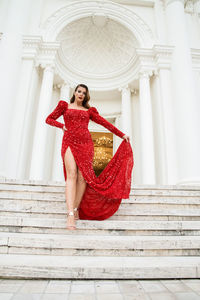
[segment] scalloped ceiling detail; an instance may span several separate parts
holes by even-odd
[[[59,55],[64,65],[72,71],[86,73],[90,76],[94,75],[107,75],[113,72],[118,72],[127,65],[128,65],[135,54],[135,49],[138,45],[136,39],[130,30],[129,30],[117,22],[111,19],[107,19],[104,26],[95,25],[91,17],[85,17],[87,18],[82,18],[67,25],[58,35],[57,40],[61,42],[61,46]]]

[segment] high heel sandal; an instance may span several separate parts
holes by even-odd
[[[79,209],[77,208],[78,207],[74,208],[75,213],[76,211],[75,218],[77,221],[79,219],[78,212]]]
[[[76,226],[74,225],[67,225],[67,229],[74,230],[76,229]],[[74,212],[72,211],[68,212],[67,211],[67,216],[74,216]]]

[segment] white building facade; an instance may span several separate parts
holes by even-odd
[[[8,178],[64,181],[61,157],[62,130],[50,126],[45,123],[46,117],[55,107],[60,99],[68,102],[76,85],[82,82],[88,86],[91,94],[90,105],[96,107],[101,115],[129,136],[134,156],[134,164],[132,180],[134,184],[200,184],[200,8],[200,0],[127,0],[99,1],[85,0],[81,1],[69,0],[1,0],[0,5],[1,34],[0,47],[1,116],[0,121],[0,176]],[[91,122],[89,129],[97,131],[107,131]],[[122,140],[114,136],[114,151]]]

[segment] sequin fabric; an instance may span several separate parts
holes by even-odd
[[[65,125],[67,130],[64,133],[62,141],[61,154],[63,162],[63,168],[65,180],[67,180],[67,176],[64,161],[64,155],[69,145],[77,165],[87,183],[86,188],[79,207],[79,215],[80,219],[95,220],[103,220],[112,216],[118,209],[122,199],[126,199],[129,198],[131,183],[131,177],[132,169],[134,164],[133,153],[130,143],[123,139],[117,150],[112,158],[99,176],[96,176],[93,168],[94,146],[91,135],[88,129],[88,123],[91,120],[103,126],[113,133],[121,138],[125,135],[122,132],[101,116],[95,107],[91,107],[87,110],[71,109],[66,101],[60,100],[52,113],[47,116],[46,121],[47,124],[61,128]],[[64,124],[55,120],[63,114]]]

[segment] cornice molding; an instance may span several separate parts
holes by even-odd
[[[153,45],[155,46],[151,49],[136,49],[137,57],[137,65],[136,70],[137,68],[137,73],[136,78],[138,79],[142,77],[149,77],[155,74],[157,74],[160,69],[170,69],[171,67],[171,62],[173,50],[173,47],[169,46],[159,45]]]
[[[40,47],[42,43],[42,37],[40,36],[34,36],[24,35],[23,38],[23,59],[35,59],[37,56],[39,52]]]
[[[89,85],[92,90],[110,90],[117,89],[120,87],[125,88],[129,88],[129,84],[140,77],[138,76],[142,73],[150,74],[147,76],[152,76],[152,74],[158,74],[159,70],[164,69],[170,70],[174,46],[172,46],[155,44],[152,48],[135,48],[135,55],[127,68],[125,68],[121,74],[113,73],[110,77],[104,76],[98,77],[98,75],[93,78],[87,77],[87,74],[77,75],[75,72],[71,73],[64,68],[62,68],[62,63],[59,59],[58,55],[59,43],[57,42],[44,42],[41,36],[23,36],[23,46],[24,48],[23,59],[33,59],[38,67],[43,68],[50,66],[54,68],[54,73],[58,74],[62,81],[75,88],[77,82],[84,82]],[[193,70],[200,72],[200,50],[192,48],[191,53],[193,66]]]
[[[172,56],[174,48],[173,46],[166,46],[158,45],[154,45],[153,49],[154,53],[154,58],[157,70],[158,69],[169,69],[171,68],[171,64]]]
[[[153,0],[112,0],[112,2],[113,2],[124,5],[140,6],[149,7],[153,7],[155,3],[155,1]]]
[[[23,59],[33,59],[38,67],[45,68],[49,66],[55,67],[54,73],[59,75],[62,81],[66,81],[72,88],[78,82],[85,82],[94,90],[107,90],[129,87],[128,84],[139,77],[139,73],[148,73],[150,77],[152,74],[157,72],[157,70],[166,68],[170,70],[171,58],[173,51],[173,47],[162,45],[154,45],[153,48],[136,48],[134,56],[128,65],[123,69],[121,69],[121,73],[117,72],[113,72],[108,78],[107,74],[99,76],[97,75],[92,78],[85,73],[81,74],[75,72],[73,73],[65,68],[61,58],[59,57],[58,50],[60,46],[60,42],[44,42],[41,36],[24,36],[23,40],[24,50]],[[199,65],[200,51],[197,49],[193,49],[192,54],[193,60],[198,67]]]
[[[23,59],[27,59],[34,60],[36,64],[36,66],[47,65],[55,65],[56,55],[58,50],[60,46],[60,42],[44,42],[41,36],[31,36],[25,35],[27,36],[23,36]]]

